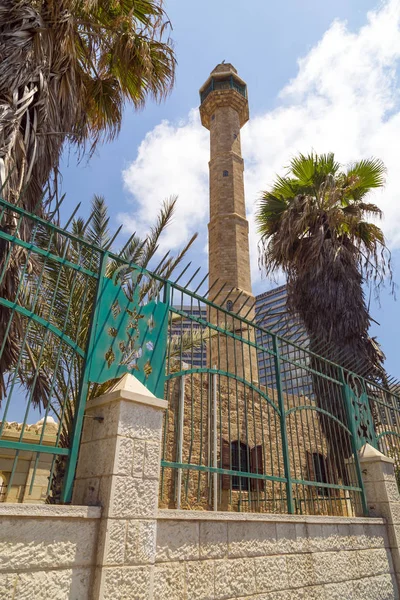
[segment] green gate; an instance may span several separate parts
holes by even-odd
[[[367,510],[357,450],[361,443],[358,431],[354,426],[356,406],[350,401],[351,387],[344,382],[345,374],[340,367],[313,353],[309,349],[277,336],[255,324],[251,309],[227,293],[224,302],[216,305],[210,292],[206,298],[172,282],[170,290],[169,349],[167,356],[166,397],[169,403],[164,429],[160,502],[163,507],[307,514],[357,515],[366,514]],[[218,299],[224,294],[213,292]]]
[[[99,396],[122,374],[131,372],[157,396],[167,398],[170,406],[165,416],[160,497],[161,506],[204,509],[344,515],[367,514],[358,451],[367,441],[395,459],[396,473],[400,471],[400,401],[396,389],[386,390],[312,352],[307,344],[291,342],[256,325],[253,308],[245,299],[221,288],[200,296],[206,277],[191,291],[198,270],[181,286],[178,282],[187,271],[186,267],[175,282],[162,279],[83,237],[67,227],[61,228],[0,199],[0,366],[5,379],[0,382],[1,397],[0,449],[9,462],[7,485],[8,493],[20,475],[20,464],[30,462],[29,493],[34,500],[36,481],[49,473],[46,495],[52,501],[70,502],[87,397]],[[35,407],[41,407],[42,421],[33,428],[27,424]],[[7,421],[19,405],[22,423],[13,428]]]
[[[50,473],[46,493],[50,500],[70,501],[87,398],[105,390],[107,383],[128,372],[134,373],[155,395],[163,395],[167,336],[168,306],[163,297],[164,282],[158,282],[156,294],[149,295],[149,274],[108,251],[94,245],[72,233],[0,199],[0,237],[1,253],[0,276],[0,317],[1,339],[0,360],[3,372],[0,435],[0,448],[10,463],[6,484],[8,494],[28,461],[30,466],[28,499],[35,498],[35,484],[46,471]],[[17,408],[19,404],[22,423],[13,427],[8,423],[8,415]],[[28,424],[36,406],[41,409],[42,421],[34,428]]]

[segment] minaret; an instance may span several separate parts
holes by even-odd
[[[239,77],[235,68],[230,63],[223,63],[216,66],[200,90],[201,103],[200,108],[201,122],[210,132],[210,159],[209,166],[210,188],[209,256],[209,286],[218,280],[213,289],[214,294],[225,284],[224,289],[214,302],[220,305],[225,301],[225,308],[234,313],[244,315],[255,302],[252,294],[248,234],[249,228],[246,214],[244,188],[244,163],[241,153],[240,130],[249,118],[249,113],[246,83]],[[236,372],[240,376],[253,381],[257,378],[256,360],[255,356],[245,358],[241,367],[242,373]],[[234,357],[230,355],[235,354],[235,368],[237,372],[237,354],[242,355],[242,349],[227,348],[228,357],[219,357],[220,368],[224,370],[229,362],[232,371]],[[238,319],[233,319],[231,325],[235,330],[238,326],[242,329],[241,336],[249,338],[250,332],[244,330]],[[250,313],[247,318],[252,319],[254,315]],[[230,290],[229,300],[225,300]],[[239,296],[238,300],[231,304]]]

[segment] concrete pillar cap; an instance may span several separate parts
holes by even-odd
[[[103,395],[88,401],[87,405],[87,409],[92,408],[115,401],[122,400],[134,402],[142,404],[146,404],[153,407],[165,410],[168,406],[168,402],[163,399],[156,398],[134,375],[128,373],[123,376]]]
[[[386,456],[368,443],[366,443],[359,452],[359,458],[361,463],[370,462],[386,462],[394,464],[394,460],[391,458]]]

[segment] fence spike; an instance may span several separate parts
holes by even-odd
[[[198,291],[204,282],[207,278],[209,274],[209,272],[207,272],[203,279],[202,279],[200,283],[194,291],[194,292],[196,295]]]
[[[201,269],[201,267],[198,267],[198,268],[189,280],[185,285],[184,287],[187,288],[188,288],[188,287],[194,278]]]
[[[117,229],[114,235],[111,239],[110,242],[106,245],[105,249],[106,251],[110,249],[113,243],[120,232],[123,226],[123,224],[121,224]]]
[[[64,229],[67,229],[75,216],[81,205],[81,202],[79,202],[76,206],[72,213],[71,214],[67,222],[64,227]]]
[[[191,264],[191,260],[186,266],[178,277],[174,282],[176,284],[181,278],[190,266]]]
[[[127,249],[129,245],[136,235],[136,231],[133,233],[132,233],[123,247],[119,252],[118,255],[120,257],[122,257],[123,252]]]

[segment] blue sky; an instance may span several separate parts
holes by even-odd
[[[179,193],[178,214],[164,241],[164,248],[178,248],[195,230],[200,233],[192,258],[206,268],[206,236],[208,188],[208,135],[198,122],[198,90],[214,66],[223,60],[232,62],[248,85],[251,121],[241,133],[246,169],[246,200],[252,234],[250,240],[253,259],[253,287],[257,293],[273,286],[272,282],[260,279],[256,264],[256,236],[252,227],[252,217],[257,196],[297,151],[334,151],[343,163],[370,155],[382,157],[388,166],[388,182],[385,191],[375,199],[387,214],[384,229],[394,258],[395,278],[399,282],[400,232],[400,210],[397,196],[400,180],[397,170],[400,123],[397,73],[400,54],[400,5],[398,0],[383,2],[364,0],[321,2],[317,0],[289,0],[283,3],[254,0],[249,4],[233,0],[167,0],[166,6],[172,25],[178,64],[175,90],[162,104],[149,102],[144,110],[136,113],[127,106],[121,133],[117,140],[100,148],[88,165],[84,160],[78,167],[73,153],[65,154],[62,170],[67,209],[81,201],[86,213],[93,193],[103,194],[110,204],[113,225],[125,224],[125,235],[136,229],[144,231],[153,220],[162,198]],[[400,335],[399,306],[387,292],[382,291],[380,305],[372,300],[371,311],[378,324],[372,327],[372,335],[377,335],[387,356],[387,369],[400,378],[397,346]]]

